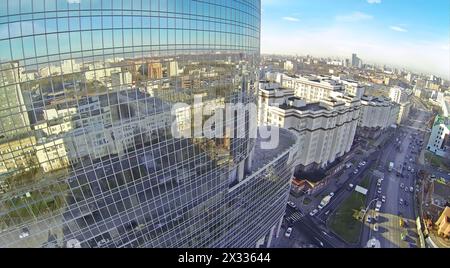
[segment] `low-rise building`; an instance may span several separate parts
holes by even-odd
[[[438,235],[439,235],[445,238],[450,238],[450,207],[446,207],[436,223],[436,225],[438,229]]]
[[[69,164],[69,160],[64,140],[62,138],[50,139],[48,140],[44,138],[40,140],[36,146],[36,155],[40,165],[44,172],[49,172],[61,169],[67,167]]]
[[[436,180],[431,183],[430,191],[428,192],[432,193],[429,196],[430,200],[428,200],[429,206],[427,210],[433,220],[437,220],[446,207],[450,206],[450,185],[448,185]]]
[[[36,140],[34,136],[27,137],[21,138],[15,140],[11,140],[0,144],[0,174],[9,173],[13,173],[20,170],[26,170],[33,167],[33,165],[35,162],[34,151],[34,147],[36,144]]]
[[[390,88],[389,96],[392,101],[396,103],[400,104],[408,102],[408,99],[409,97],[407,92],[406,89],[397,86],[395,87]]]

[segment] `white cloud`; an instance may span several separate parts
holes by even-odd
[[[347,15],[338,15],[336,18],[337,21],[342,22],[356,22],[360,21],[369,20],[373,19],[373,16],[362,12],[357,11]]]
[[[288,21],[294,22],[298,22],[300,20],[298,18],[292,17],[284,17],[281,19]]]
[[[380,4],[381,2],[381,0],[368,0],[366,1],[370,4]]]
[[[394,31],[401,32],[408,32],[408,30],[402,27],[396,26],[390,26],[390,29]]]

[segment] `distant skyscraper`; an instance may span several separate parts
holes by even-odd
[[[352,54],[352,59],[351,64],[352,62],[352,67],[360,68],[364,67],[363,66],[362,60],[356,55],[358,54]]]
[[[40,1],[0,2],[1,17],[0,29],[17,29],[16,25],[34,25],[25,31],[10,31],[0,36],[0,123],[0,247],[268,247],[279,231],[289,194],[292,165],[296,158],[296,136],[281,129],[279,146],[271,150],[263,150],[262,141],[251,136],[252,124],[249,110],[210,128],[227,133],[215,138],[196,136],[178,136],[175,130],[183,130],[206,125],[214,117],[202,111],[213,108],[222,109],[224,104],[251,104],[256,102],[260,48],[261,0],[197,0],[106,1],[92,0],[70,1],[47,0],[45,5]],[[19,65],[24,71],[39,70],[42,77],[19,84]],[[189,87],[180,89],[180,77],[185,77]],[[22,94],[30,97],[28,102],[23,100]],[[203,103],[196,103],[202,97]]]

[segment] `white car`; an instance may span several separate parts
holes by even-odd
[[[402,183],[400,185],[401,190],[402,189],[406,186]]]
[[[291,201],[288,201],[287,203],[289,207],[290,205],[290,207],[295,209],[296,207],[295,203]]]
[[[334,195],[334,192],[332,192],[328,195],[331,197],[335,196]]]
[[[404,204],[404,200],[401,198],[399,202],[401,206],[402,205]]]
[[[316,215],[318,212],[318,210],[317,209],[313,209],[315,210],[311,211],[309,215],[312,217]]]
[[[374,224],[373,230],[376,232],[378,232],[379,228],[378,224]]]
[[[357,169],[352,173],[356,175],[357,173],[358,175],[359,170]]]
[[[24,228],[23,227],[22,232],[19,236],[20,240],[21,239],[28,237],[30,234],[28,228]]]
[[[286,238],[290,238],[291,235],[293,230],[292,227],[288,227],[290,228],[287,228],[285,235]]]
[[[382,202],[385,203],[386,201],[386,196],[382,196]]]

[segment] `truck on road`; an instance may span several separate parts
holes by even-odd
[[[388,168],[389,172],[392,172],[394,168],[394,164],[395,163],[391,162],[389,164],[389,170]]]

